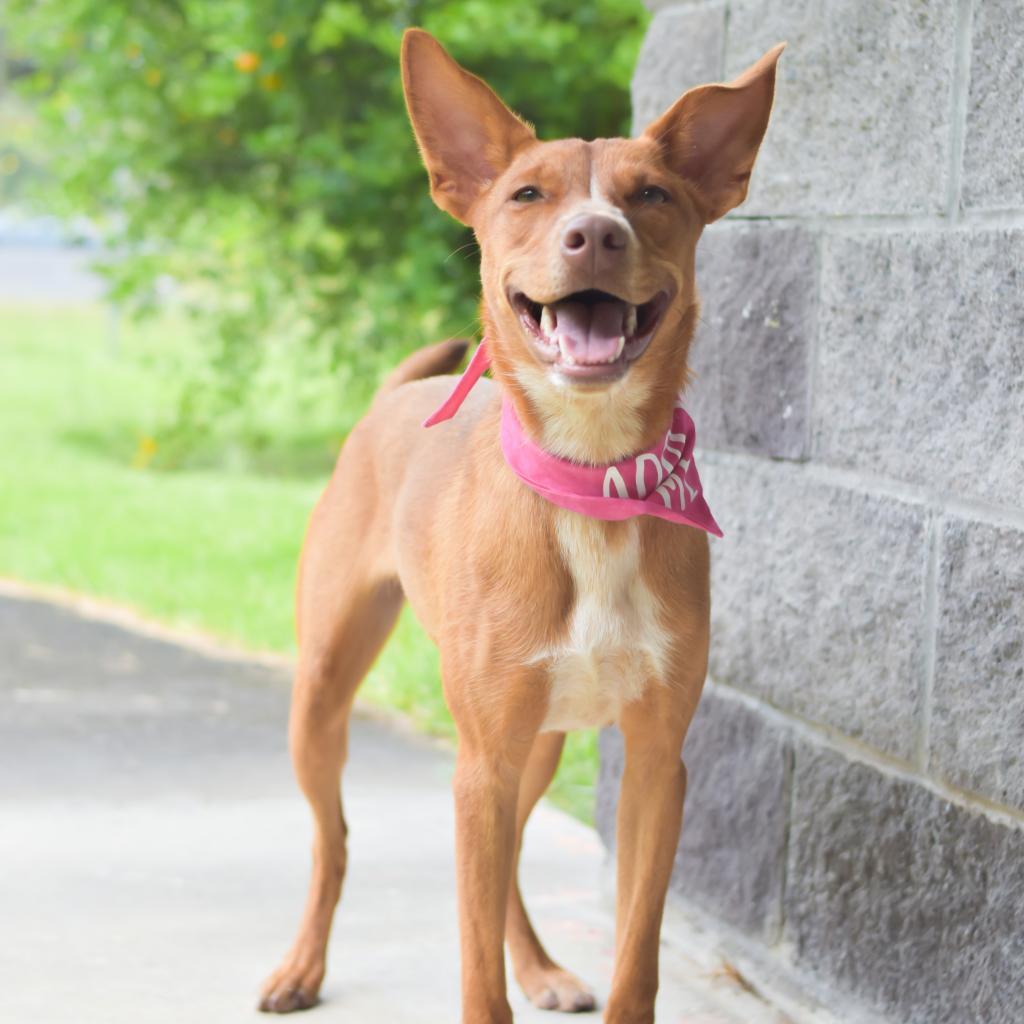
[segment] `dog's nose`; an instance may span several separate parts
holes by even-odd
[[[565,258],[575,263],[590,263],[594,270],[600,270],[614,265],[620,261],[627,247],[628,237],[625,227],[616,219],[602,214],[583,214],[569,221],[562,233],[561,250]]]

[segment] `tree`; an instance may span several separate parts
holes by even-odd
[[[639,0],[555,1],[509,4],[469,0],[363,0],[11,0],[12,47],[33,60],[20,85],[38,97],[48,130],[51,176],[46,199],[52,209],[93,219],[117,255],[107,266],[116,299],[137,309],[153,302],[160,282],[170,278],[209,334],[208,358],[220,399],[242,400],[252,374],[274,344],[315,346],[361,398],[400,353],[437,337],[474,330],[477,264],[471,234],[433,208],[404,110],[398,71],[400,32],[415,23],[435,33],[464,65],[484,76],[544,137],[617,135],[626,131],[629,108],[627,88],[645,20]]]

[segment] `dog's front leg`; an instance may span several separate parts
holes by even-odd
[[[504,952],[506,902],[514,864],[517,804],[520,779],[547,704],[544,683],[533,673],[518,672],[486,681],[486,696],[477,685],[446,682],[446,691],[460,737],[453,788],[455,798],[457,879],[461,952],[463,1024],[511,1024],[512,1014],[507,997]]]
[[[510,766],[502,766],[477,752],[460,751],[455,772],[456,847],[462,974],[463,1024],[510,1024],[512,1016],[507,997],[503,945],[506,894],[510,882],[514,848],[518,776]]]
[[[701,687],[698,682],[693,698],[680,700],[667,686],[653,686],[643,700],[626,708],[619,723],[625,739],[625,760],[617,822],[616,960],[611,993],[605,1015],[605,1024],[652,1024],[658,984],[658,960],[660,933],[665,899],[680,832],[687,774],[679,753]]]

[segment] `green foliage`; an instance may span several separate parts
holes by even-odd
[[[0,87],[0,207],[14,205],[22,195],[35,170],[40,156],[33,130],[35,123],[30,108]]]
[[[33,62],[20,84],[39,101],[48,130],[52,179],[45,199],[50,210],[93,218],[119,256],[106,266],[119,301],[141,309],[154,302],[164,279],[172,279],[208,336],[204,373],[191,376],[180,397],[179,419],[206,431],[223,412],[251,395],[253,381],[274,351],[315,351],[322,372],[334,375],[352,412],[401,352],[439,337],[474,330],[477,264],[471,234],[432,207],[402,101],[398,69],[400,32],[415,23],[435,33],[464,65],[487,78],[512,107],[538,126],[540,137],[616,135],[627,129],[629,80],[645,19],[640,0],[549,0],[512,4],[467,0],[363,0],[9,0],[11,46]]]

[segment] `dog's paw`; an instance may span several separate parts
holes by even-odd
[[[289,955],[282,964],[266,981],[261,990],[259,1011],[282,1014],[312,1008],[318,1001],[320,988],[324,974],[324,964],[319,960],[310,962],[295,955]]]
[[[525,994],[532,1004],[542,1009],[573,1013],[589,1012],[596,1009],[596,998],[587,986],[572,974],[560,968],[552,966],[548,968],[538,968],[522,977],[519,982]]]

